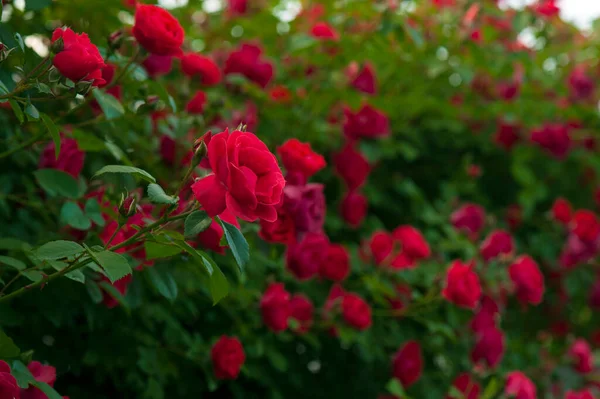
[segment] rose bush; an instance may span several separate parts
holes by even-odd
[[[600,251],[598,123],[598,29],[583,32],[560,19],[558,1],[540,0],[518,11],[492,0],[450,0],[341,2],[279,1],[164,2],[111,0],[3,0],[0,30],[0,163],[0,399],[29,398],[336,398],[567,399],[600,397],[600,279],[597,261]]]

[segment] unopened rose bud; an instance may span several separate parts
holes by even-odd
[[[246,132],[247,127],[248,126],[243,123],[240,123],[236,129],[234,129],[242,132]]]
[[[124,41],[125,37],[124,33],[122,29],[121,29],[112,33],[108,38],[108,45],[110,49],[114,51],[120,49]]]
[[[127,195],[129,196],[122,195],[120,203],[118,210],[120,215],[125,218],[128,218],[132,216],[136,213],[137,197],[133,195]]]
[[[195,151],[192,162],[192,165],[198,165],[206,155],[207,153],[207,147],[204,141],[201,141],[199,145],[195,147]]]
[[[64,42],[62,37],[60,37],[52,43],[50,48],[51,48],[52,53],[57,54],[63,51],[64,47]]]

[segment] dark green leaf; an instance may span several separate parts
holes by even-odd
[[[15,38],[20,48],[24,53],[25,50],[25,46],[24,41],[20,33],[15,33]]]
[[[29,385],[35,381],[35,380],[28,368],[20,361],[15,361],[12,366],[11,372],[17,381],[19,387],[24,389],[28,388]]]
[[[26,0],[26,5],[25,10],[28,11],[36,11],[41,10],[51,5],[52,4],[52,0]]]
[[[84,248],[76,242],[61,240],[46,243],[34,251],[35,256],[41,260],[52,260],[70,257],[78,254],[84,251]]]
[[[167,299],[172,302],[176,299],[178,292],[177,285],[171,273],[164,268],[153,267],[145,269],[153,285],[160,294]]]
[[[247,241],[243,235],[237,227],[222,220],[221,221],[228,244],[232,252],[240,270],[240,272],[244,273],[244,267],[249,259],[249,247]]]
[[[162,187],[160,185],[153,183],[148,185],[147,191],[151,202],[157,204],[165,204],[174,205],[178,203],[178,197],[174,197],[166,194]]]
[[[26,251],[30,249],[31,249],[31,245],[23,241],[13,238],[0,238],[0,249],[9,250],[13,250]]]
[[[119,173],[132,174],[138,177],[151,183],[155,183],[156,179],[151,175],[147,172],[141,169],[134,167],[130,166],[118,165],[107,165],[102,168],[97,172],[96,172],[92,178],[95,178],[103,174],[108,173]]]
[[[33,282],[37,282],[41,281],[44,277],[44,273],[43,275],[40,271],[32,270],[30,271],[25,271],[21,272],[21,274]]]
[[[124,296],[112,285],[105,281],[99,282],[99,286],[105,291],[113,298],[128,312],[129,312],[129,308],[128,304],[125,300]]]
[[[73,136],[77,142],[79,147],[83,151],[104,151],[106,148],[104,141],[98,138],[91,133],[85,132],[77,129],[73,131]]]
[[[26,264],[20,260],[6,256],[0,256],[0,264],[2,264],[10,266],[18,270],[22,270],[26,268]]]
[[[213,301],[213,305],[215,305],[222,299],[228,295],[229,291],[229,286],[228,282],[226,278],[222,272],[219,267],[213,267],[213,272],[210,278],[210,290]],[[207,268],[211,265],[205,257],[203,260]]]
[[[405,393],[403,388],[400,382],[396,379],[392,379],[387,383],[386,388],[390,393],[400,398],[404,397]]]
[[[211,224],[212,220],[205,211],[195,211],[188,216],[185,220],[184,227],[184,235],[187,237],[193,237],[206,230]]]
[[[77,203],[71,201],[67,201],[62,207],[60,213],[60,218],[61,222],[70,226],[75,229],[84,231],[89,229],[91,226],[91,221],[84,213]]]
[[[86,216],[90,219],[97,225],[101,227],[105,225],[105,221],[102,215],[102,211],[98,202],[95,198],[89,198],[86,202],[84,209]]]
[[[62,196],[75,199],[79,197],[80,192],[77,181],[72,176],[67,173],[57,169],[40,169],[34,172],[35,177],[40,186],[49,194],[53,196]]]
[[[13,358],[18,356],[20,352],[19,348],[14,344],[13,340],[9,337],[0,329],[0,359],[6,359]]]
[[[146,240],[144,244],[146,253],[146,258],[150,260],[151,259],[167,258],[178,254],[182,252],[182,248],[174,244],[156,242],[148,240]]]
[[[31,384],[35,386],[39,389],[45,394],[48,399],[63,399],[63,397],[59,394],[51,387],[47,384],[43,382],[39,381],[33,381]]]
[[[27,115],[29,120],[37,120],[40,118],[40,114],[36,107],[33,104],[29,103],[25,106],[24,111],[26,115]]]
[[[119,254],[109,251],[102,251],[93,254],[105,272],[107,276],[112,283],[124,277],[132,272],[131,268],[126,258]]]
[[[24,121],[24,114],[20,106],[15,100],[11,99],[10,98],[9,102],[12,108],[15,115],[20,122],[21,123],[25,122]]]
[[[125,111],[121,103],[116,98],[111,95],[106,93],[98,89],[93,90],[93,94],[105,115],[108,120],[114,119],[119,117],[123,115]]]
[[[60,153],[61,145],[61,138],[59,133],[59,129],[57,127],[48,115],[42,113],[41,118],[43,122],[48,130],[54,142],[55,146],[55,158],[58,159]]]
[[[73,271],[66,273],[64,276],[72,280],[77,282],[84,283],[85,281],[85,276],[81,270],[73,270]],[[67,263],[58,261],[48,261],[48,262],[55,270],[59,271],[64,269],[64,268],[69,266]]]
[[[103,295],[101,290],[97,283],[92,280],[88,279],[85,281],[85,285],[88,292],[93,303],[97,304],[101,303],[103,299]]]

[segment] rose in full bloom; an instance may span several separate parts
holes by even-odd
[[[306,180],[325,167],[326,163],[323,156],[313,151],[311,147],[310,143],[304,143],[294,138],[288,140],[276,149],[281,158],[283,164],[288,172],[300,172]]]
[[[284,285],[281,283],[272,283],[267,289],[263,295],[260,302],[260,307],[263,321],[268,328],[275,332],[280,332],[286,330],[288,326],[288,320],[290,316],[290,294],[285,289]]]
[[[558,198],[554,203],[551,210],[553,219],[557,221],[562,224],[566,225],[570,222],[572,213],[572,209],[571,205],[569,201],[563,198]]]
[[[289,246],[286,255],[286,267],[294,276],[300,280],[307,280],[317,275],[322,263],[326,258],[328,249],[330,244],[328,238],[322,233],[307,233],[300,242]]]
[[[345,222],[352,228],[358,228],[366,216],[368,207],[367,198],[359,192],[351,191],[344,195],[340,205],[340,213]]]
[[[48,365],[44,365],[37,361],[31,361],[27,367],[31,374],[36,381],[45,383],[52,387],[53,387],[56,380],[56,371],[55,367]],[[22,389],[20,393],[22,399],[46,399],[47,397],[40,389],[30,384],[27,389]]]
[[[343,130],[346,137],[350,139],[373,138],[388,136],[390,132],[389,121],[388,117],[381,111],[365,103],[357,113],[347,107],[344,109],[345,121],[343,126]]]
[[[302,186],[292,185],[287,185],[284,189],[284,202],[283,206],[287,214],[291,216],[294,222],[295,230],[297,234],[302,234],[311,232],[316,233],[322,231],[325,218],[325,197],[323,193],[324,187],[322,184],[313,183]]]
[[[294,218],[285,211],[281,205],[277,209],[277,219],[273,222],[268,222],[264,220],[260,220],[260,227],[259,236],[264,240],[271,243],[280,243],[290,245],[296,241],[296,234]]]
[[[144,5],[138,4],[136,8],[135,21],[132,32],[138,43],[146,50],[152,54],[164,56],[176,56],[181,55],[181,47],[183,43],[185,34],[178,20],[172,16],[169,12],[162,8],[154,5]]]
[[[592,211],[586,210],[579,210],[574,213],[569,224],[572,232],[582,241],[591,242],[595,241],[600,236],[600,222],[597,217]]]
[[[262,59],[262,49],[258,46],[253,44],[245,43],[237,50],[232,52],[226,60],[224,68],[224,74],[233,74],[235,73],[243,75],[248,79],[262,87],[266,87],[273,77],[274,72],[273,65],[269,62]]]
[[[302,334],[308,332],[311,326],[313,321],[313,317],[314,309],[312,302],[305,296],[300,294],[295,294],[291,299],[289,304],[290,308],[290,317],[294,319],[298,322],[298,327],[294,330],[298,333]]]
[[[49,168],[61,170],[76,178],[77,179],[83,168],[85,157],[85,152],[81,151],[76,140],[69,138],[61,137],[61,150],[58,159],[55,156],[55,145],[53,141],[50,141],[46,146],[41,154],[38,166],[41,169]]]
[[[481,206],[469,203],[464,205],[451,214],[451,222],[455,228],[467,232],[471,238],[476,237],[484,225],[485,219],[485,211]]]
[[[339,40],[339,35],[335,29],[328,24],[323,22],[318,22],[311,28],[311,35],[316,38],[322,40]]]
[[[531,141],[537,144],[559,159],[563,159],[567,154],[571,147],[570,129],[567,125],[561,124],[547,124],[531,131]]]
[[[458,376],[454,379],[453,386],[457,391],[463,394],[459,397],[449,394],[445,399],[478,399],[480,391],[480,385],[467,373],[463,373]]]
[[[354,88],[364,93],[374,95],[377,91],[377,83],[374,69],[370,63],[364,64],[364,66],[356,76],[354,76],[351,83]]]
[[[15,398],[19,399],[20,393],[20,389],[14,376],[11,375],[11,369],[9,365],[4,361],[0,360],[0,398],[6,399],[10,399]]]
[[[153,78],[168,74],[171,71],[173,58],[172,56],[164,56],[151,54],[144,60],[142,64],[149,76]]]
[[[326,256],[320,266],[319,275],[323,278],[339,282],[344,280],[348,275],[350,271],[350,261],[348,253],[344,246],[337,244],[332,244],[328,247]]]
[[[431,254],[430,248],[427,242],[419,230],[409,225],[403,225],[395,229],[392,233],[393,237],[401,244],[402,251],[410,258],[416,260],[428,258]]]
[[[496,132],[494,136],[494,141],[499,147],[503,148],[508,151],[518,142],[520,137],[519,134],[520,129],[519,125],[502,121],[498,125]]]
[[[61,39],[63,43],[62,50],[55,55],[53,59],[53,64],[63,76],[75,82],[84,80],[93,82],[93,86],[98,86],[106,83],[102,76],[102,69],[105,65],[104,61],[96,46],[92,44],[87,34],[77,34],[69,28],[58,28],[53,32],[52,39],[52,44]]]
[[[199,77],[200,81],[203,85],[210,86],[215,85],[221,81],[221,73],[219,68],[212,59],[195,53],[189,53],[181,57],[181,69],[187,76],[194,77]]]
[[[393,360],[393,376],[400,381],[405,388],[409,387],[419,379],[423,370],[423,359],[419,342],[413,340],[405,343],[395,354]]]
[[[213,173],[193,183],[192,188],[195,197],[200,203],[209,216],[214,217],[227,209],[235,216],[247,221],[262,219],[272,222],[276,220],[277,214],[276,207],[281,201],[285,181],[274,155],[270,152],[264,143],[253,134],[236,130],[231,133],[227,130],[218,134],[213,135],[208,146],[208,159]]]
[[[451,265],[447,272],[446,281],[446,285],[441,294],[450,302],[463,307],[474,309],[478,302],[481,296],[481,288],[478,276],[472,269],[473,264],[465,264],[456,259]]]
[[[371,168],[368,162],[362,154],[356,150],[351,143],[347,143],[340,152],[334,155],[333,160],[336,171],[346,184],[349,191],[355,190],[362,186],[370,172]]]
[[[504,391],[508,397],[513,397],[516,399],[537,399],[537,389],[535,385],[526,375],[519,371],[513,371],[508,374]]]
[[[586,340],[582,339],[576,339],[568,350],[568,356],[572,359],[574,366],[575,370],[582,374],[586,374],[592,371],[593,365],[593,359],[591,350],[590,346]]]
[[[535,305],[539,304],[541,302],[544,291],[544,279],[536,262],[530,257],[526,255],[520,257],[512,263],[509,269],[509,275],[516,289],[517,298],[523,303],[529,303]]]
[[[483,258],[486,262],[502,255],[508,255],[512,253],[514,249],[514,243],[511,235],[507,232],[503,230],[493,230],[481,244],[480,251]]]
[[[191,114],[195,114],[199,115],[203,113],[207,100],[206,94],[202,91],[198,91],[187,104],[185,109],[187,113]]]
[[[565,399],[595,399],[594,395],[589,391],[589,390],[586,389],[579,391],[568,391],[566,394]]]
[[[245,355],[243,347],[241,343],[237,337],[230,337],[223,335],[219,339],[213,346],[211,350],[211,359],[216,379],[236,379],[245,360]]]
[[[122,296],[126,295],[129,285],[132,280],[132,276],[133,275],[129,274],[111,284],[107,277],[102,276],[102,281],[107,283],[113,286]],[[111,309],[119,305],[119,301],[112,295],[110,291],[106,290],[101,286],[102,292],[102,302],[107,308]]]
[[[351,293],[345,293],[342,299],[342,317],[347,324],[359,330],[366,330],[372,325],[371,309],[367,302],[357,294]]]
[[[494,367],[499,364],[503,356],[505,345],[504,335],[501,330],[496,327],[490,327],[492,328],[487,328],[476,333],[476,342],[471,354],[471,360],[476,363],[483,361],[490,367]]]

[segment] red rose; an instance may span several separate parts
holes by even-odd
[[[342,217],[350,227],[355,228],[359,227],[367,214],[368,204],[365,196],[355,191],[349,191],[343,198],[340,205],[340,211]]]
[[[536,305],[541,302],[544,291],[544,278],[539,269],[538,265],[533,259],[526,255],[518,258],[509,268],[509,275],[516,289],[516,295],[520,302]]]
[[[485,361],[489,367],[494,367],[501,361],[504,351],[504,336],[501,330],[495,327],[491,327],[476,333],[476,342],[472,352],[471,353],[471,358],[474,363],[477,363],[481,361]]]
[[[317,39],[326,40],[338,40],[339,36],[337,32],[328,24],[323,22],[318,22],[312,27],[311,31],[311,35]]]
[[[107,283],[111,285],[123,296],[127,294],[128,287],[132,280],[132,276],[133,275],[129,274],[111,284],[107,277],[102,276],[102,281]],[[119,305],[118,300],[112,295],[110,291],[106,290],[101,287],[103,297],[102,302],[107,308],[111,309]]]
[[[570,223],[571,230],[577,237],[583,241],[591,242],[596,240],[600,234],[600,223],[596,215],[592,211],[586,210],[579,210],[574,213]]]
[[[141,211],[128,218],[126,223],[117,233],[111,241],[111,245],[115,245],[123,243],[134,235],[139,231],[139,228],[145,226],[146,222],[149,218],[149,213],[151,210],[151,205],[145,205],[141,207],[137,206]],[[146,255],[145,248],[138,242],[118,249],[116,252],[121,253],[127,252],[134,258],[141,262],[141,266],[149,266],[153,264],[154,260],[146,260]],[[118,228],[118,223],[116,220],[112,220],[106,224],[103,230],[99,235],[105,246]]]
[[[222,255],[225,253],[227,246],[222,246],[221,243],[224,233],[223,229],[220,223],[214,220],[213,220],[210,226],[205,230],[197,235],[196,239],[196,243],[205,248],[213,251]],[[234,225],[239,228],[240,226],[235,216],[234,216],[227,210],[219,215],[220,219],[226,222]]]
[[[77,34],[69,28],[58,28],[53,32],[52,39],[52,43],[55,43],[58,39],[62,39],[63,43],[62,50],[55,55],[53,59],[53,64],[63,76],[76,82],[80,80],[92,81],[94,86],[98,86],[105,83],[101,70],[105,65],[104,61],[96,46],[92,44],[87,34]]]
[[[266,87],[273,77],[273,65],[269,62],[265,61],[261,58],[262,54],[262,49],[257,45],[245,43],[237,50],[232,52],[226,60],[224,70],[224,74],[233,74],[235,73],[243,75],[250,80],[262,87]]]
[[[389,233],[382,231],[376,231],[371,237],[368,243],[370,253],[374,260],[377,265],[380,265],[390,257],[394,248],[394,244],[393,237]]]
[[[590,346],[586,340],[582,339],[577,339],[573,343],[568,351],[568,355],[573,361],[575,370],[582,374],[586,374],[592,371],[593,367],[593,361],[592,354]]]
[[[13,398],[19,399],[20,395],[20,390],[16,380],[11,374],[11,369],[9,365],[4,361],[0,360],[0,398],[12,399]]]
[[[177,19],[164,9],[154,5],[144,5],[138,4],[136,8],[135,21],[132,32],[138,43],[151,54],[166,56],[170,55],[175,56],[182,54],[180,47],[183,43],[185,34],[183,29]]]
[[[334,165],[337,172],[347,185],[348,190],[352,191],[357,189],[363,185],[370,172],[370,166],[368,162],[361,153],[354,149],[352,144],[348,142],[341,151],[334,155],[333,160]]]
[[[284,189],[284,199],[283,206],[287,214],[291,216],[294,222],[296,234],[300,236],[308,232],[317,233],[322,231],[325,219],[326,207],[325,197],[323,192],[324,188],[323,184],[312,183],[305,185],[287,185]]]
[[[48,143],[41,154],[38,166],[41,169],[49,168],[61,170],[76,178],[77,179],[83,168],[85,157],[85,152],[81,151],[76,140],[62,137],[61,140],[61,151],[57,160],[55,156],[55,146],[53,141]]]
[[[99,89],[105,87],[111,83],[112,82],[116,72],[117,68],[117,66],[113,64],[105,64],[101,69],[101,74],[102,78],[104,81],[104,83],[98,85]]]
[[[199,90],[193,97],[186,105],[186,112],[190,114],[198,114],[198,115],[202,114],[204,110],[204,106],[206,105],[207,98],[205,93]]]
[[[36,381],[45,383],[52,387],[53,387],[56,380],[56,370],[54,366],[44,365],[37,361],[31,361],[27,367]],[[38,388],[30,384],[27,389],[21,389],[20,395],[22,399],[47,399],[47,396]]]
[[[286,330],[288,326],[288,319],[290,315],[290,294],[285,289],[284,285],[281,283],[272,283],[267,289],[261,298],[260,305],[263,321],[268,328],[275,332],[280,332]]]
[[[480,391],[480,385],[467,373],[462,373],[454,379],[453,386],[456,390],[462,394],[460,397],[449,394],[445,399],[478,399]]]
[[[488,296],[483,296],[480,303],[480,307],[472,319],[470,324],[470,328],[475,332],[480,332],[488,328],[496,327],[496,317],[499,313],[499,308],[492,298]]]
[[[274,243],[280,243],[290,245],[294,243],[296,239],[296,234],[294,218],[286,212],[282,206],[277,208],[277,219],[273,222],[268,222],[264,220],[260,220],[260,227],[259,236],[267,242]]]
[[[541,147],[545,149],[557,158],[562,159],[566,156],[571,146],[570,130],[567,125],[557,124],[547,124],[539,128],[532,130],[531,135],[531,141],[538,144]]]
[[[478,276],[472,269],[473,264],[463,264],[460,260],[455,260],[447,271],[446,281],[446,285],[441,294],[450,302],[463,307],[474,309],[478,302],[481,296],[481,288]]]
[[[351,84],[355,89],[364,93],[374,95],[377,91],[377,83],[374,70],[371,64],[367,63],[361,70],[352,80]]]
[[[321,233],[307,233],[300,242],[289,246],[286,255],[286,267],[294,276],[300,280],[306,280],[311,278],[318,274],[322,262],[326,259],[329,242],[328,237]]]
[[[202,84],[209,86],[219,83],[221,79],[221,74],[220,70],[213,60],[207,57],[193,53],[188,53],[181,58],[181,66],[183,73],[191,77],[198,76]]]
[[[512,237],[509,233],[503,230],[495,230],[490,233],[480,246],[480,252],[484,260],[487,262],[501,255],[508,255],[512,253],[514,249],[514,245]]]
[[[595,399],[593,395],[589,390],[585,389],[577,392],[575,391],[568,391],[566,394],[565,399]]]
[[[398,270],[416,268],[417,264],[414,258],[410,257],[406,252],[401,252],[395,256],[391,261],[389,266],[393,269]]]
[[[277,148],[277,151],[281,158],[283,164],[289,173],[292,172],[299,172],[307,179],[308,179],[326,166],[325,159],[319,154],[313,151],[309,143],[303,143],[296,139],[291,139],[286,141],[283,145]]]
[[[332,244],[328,247],[325,259],[321,263],[319,271],[319,275],[324,278],[339,282],[344,280],[348,275],[350,271],[350,259],[347,250],[342,245],[336,244]]]
[[[571,219],[572,209],[570,202],[563,198],[558,198],[554,203],[552,207],[552,215],[553,219],[565,225],[569,223]]]
[[[393,359],[393,376],[400,381],[405,388],[407,388],[415,383],[421,376],[423,369],[423,362],[420,344],[416,341],[412,340],[406,343],[398,350]]]
[[[171,71],[173,58],[172,56],[164,56],[151,54],[144,60],[142,64],[149,76],[153,78],[168,74]]]
[[[507,375],[507,378],[505,388],[505,394],[510,397],[514,397],[516,399],[537,399],[537,389],[535,385],[526,375],[519,371],[513,371]]]
[[[412,226],[404,225],[395,229],[392,233],[394,239],[400,242],[403,252],[409,257],[416,260],[428,258],[431,254],[430,247],[420,231]]]
[[[359,111],[355,113],[349,108],[344,108],[345,121],[343,127],[344,134],[349,139],[374,138],[385,136],[388,136],[390,132],[388,117],[381,111],[376,109],[370,105],[363,105]]]
[[[543,17],[552,17],[557,15],[560,13],[560,9],[558,5],[556,5],[556,0],[541,0],[531,8],[539,15]]]
[[[451,214],[451,222],[455,228],[467,232],[472,237],[476,237],[483,227],[485,220],[485,211],[481,206],[469,203],[464,205]]]
[[[586,99],[593,95],[595,87],[594,86],[594,81],[586,74],[584,66],[578,64],[573,70],[569,76],[568,81],[570,93],[571,98],[578,100]]]
[[[223,334],[213,346],[211,350],[211,359],[216,379],[236,379],[246,358],[242,344],[237,337],[228,337]]]
[[[290,308],[290,316],[298,322],[298,327],[295,331],[301,334],[308,332],[312,324],[313,320],[314,307],[309,299],[303,295],[299,294],[295,294],[291,299],[289,304]]]
[[[494,137],[494,142],[499,146],[506,150],[510,150],[519,140],[519,133],[520,129],[519,125],[506,122],[503,121],[498,124],[498,127]]]
[[[343,318],[347,324],[359,330],[366,330],[372,325],[371,310],[370,306],[358,295],[351,293],[345,293],[342,299],[342,314]]]
[[[282,85],[278,85],[274,87],[268,92],[270,97],[273,102],[280,103],[284,104],[292,102],[292,94],[288,88]]]
[[[237,131],[230,133],[226,131],[213,135],[208,146],[208,159],[213,173],[193,183],[192,189],[196,198],[211,217],[218,215],[227,209],[235,216],[247,221],[253,221],[258,218],[273,222],[277,217],[276,206],[280,203],[285,182],[274,155],[270,152],[264,143],[253,134]]]
[[[247,12],[248,6],[248,0],[227,0],[228,7],[227,8],[227,14],[230,16],[236,16],[243,15]]]

